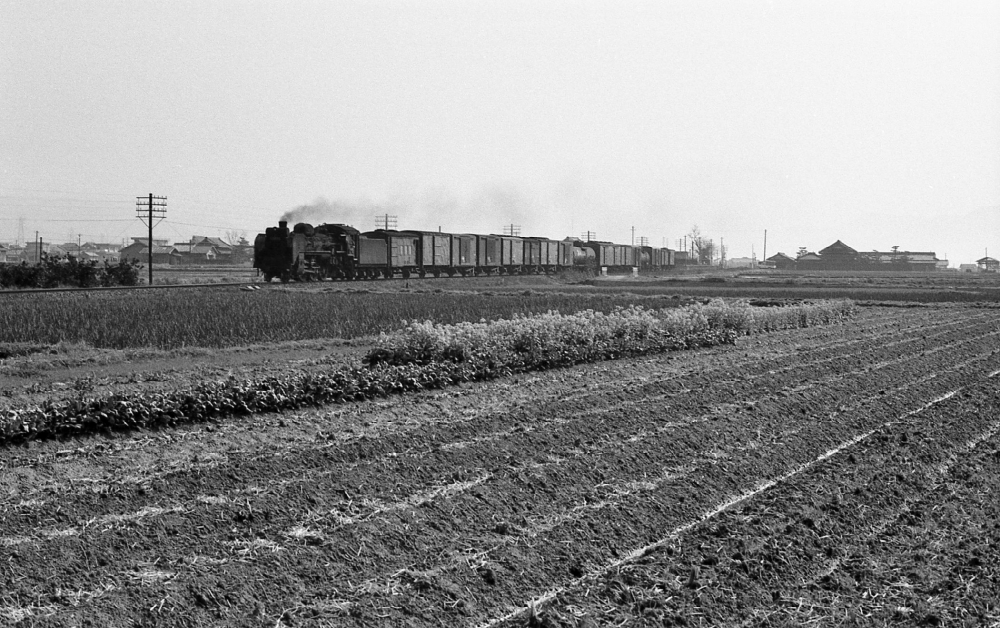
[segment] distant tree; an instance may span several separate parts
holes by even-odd
[[[703,265],[711,265],[713,261],[715,252],[714,242],[706,237],[700,232],[700,228],[695,224],[688,235],[688,239],[691,244],[696,262]]]
[[[225,239],[227,243],[233,246],[241,245],[245,245],[247,244],[246,240],[247,232],[246,230],[227,230]]]

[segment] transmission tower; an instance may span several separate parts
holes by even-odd
[[[397,215],[392,215],[384,214],[384,215],[375,215],[375,224],[377,229],[394,230],[397,228]]]
[[[504,225],[503,230],[503,234],[509,236],[515,237],[520,236],[521,230],[521,225],[510,224],[508,225]]]

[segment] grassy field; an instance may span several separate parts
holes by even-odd
[[[597,291],[575,293],[529,290],[513,292],[424,290],[408,292],[380,292],[338,289],[314,290],[275,287],[249,292],[232,288],[102,293],[69,293],[6,295],[0,313],[0,343],[85,343],[97,348],[172,348],[188,346],[221,347],[318,338],[356,338],[393,330],[414,319],[450,323],[508,318],[516,314],[532,314],[556,310],[568,312],[590,309],[606,312],[618,306],[639,305],[661,308],[691,301],[664,295],[634,295]]]
[[[863,303],[1000,303],[1000,278],[992,276],[961,276],[953,273],[840,274],[770,274],[729,272],[710,275],[677,275],[637,278],[562,279],[546,277],[529,277],[270,285],[254,292],[232,288],[198,288],[164,291],[8,294],[0,296],[0,343],[80,343],[97,348],[120,349],[138,348],[225,347],[326,338],[355,339],[394,330],[411,320],[432,320],[438,323],[474,322],[556,311],[567,313],[590,309],[605,313],[618,306],[670,307],[716,297],[768,302],[847,298]]]

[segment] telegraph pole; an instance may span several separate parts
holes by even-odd
[[[520,236],[521,225],[510,224],[504,226],[503,229],[504,235],[515,237]]]
[[[596,232],[590,231],[589,230],[581,233],[581,238],[588,242],[593,241],[591,240],[596,240],[597,236]]]
[[[382,215],[376,215],[375,218],[376,228],[380,228],[385,230],[396,229],[398,216],[396,215],[391,215],[386,214]]]
[[[154,215],[158,222],[165,218],[167,197],[156,197],[151,193],[146,197],[137,197],[136,210],[136,216],[146,224],[148,228],[148,239],[147,243],[148,255],[148,284],[153,285],[153,237]]]

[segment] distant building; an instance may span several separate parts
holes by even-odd
[[[907,251],[903,250],[860,252],[838,240],[817,253],[803,251],[794,261],[780,253],[783,259],[776,255],[766,261],[774,261],[778,268],[792,268],[800,270],[816,270],[905,271],[933,271],[947,269],[948,265],[947,260],[939,260],[934,252],[926,251]]]
[[[175,245],[182,257],[184,263],[194,264],[205,263],[230,263],[234,256],[234,248],[219,238],[202,236],[193,236],[190,242]]]
[[[1000,272],[1000,261],[987,256],[976,261],[978,268],[983,272],[988,272],[993,273]]]
[[[726,259],[726,268],[751,268],[756,266],[756,262],[753,258],[747,257],[735,257]]]
[[[50,254],[56,254],[62,249],[58,249],[53,253],[53,245],[43,240],[41,241],[35,241],[27,242],[24,247],[21,254],[22,260],[31,263],[36,263],[40,261],[42,256]]]
[[[933,271],[940,269],[939,261],[934,252],[896,251],[888,252],[882,251],[875,251],[870,254],[866,254],[866,258],[872,263],[878,265],[879,268],[888,267],[900,270]],[[944,260],[944,267],[947,268],[947,260]]]
[[[766,261],[773,264],[775,268],[780,270],[785,269],[796,269],[796,263],[794,259],[783,253],[780,252],[766,259]]]
[[[967,263],[965,264],[960,264],[958,270],[963,273],[980,273],[980,267],[976,264],[971,264]]]
[[[119,261],[119,252],[122,246],[111,243],[102,243],[86,242],[81,247],[81,255],[83,259],[94,260],[103,263],[103,262],[116,263]],[[145,239],[142,239],[142,243],[145,244]]]
[[[838,239],[836,242],[819,251],[816,262],[825,269],[834,270],[845,270],[856,269],[859,264],[859,256],[858,251],[848,246]],[[814,259],[810,258],[805,262],[812,263]],[[803,258],[799,257],[799,262],[803,262]]]
[[[1,243],[0,244],[0,263],[7,263],[7,255],[9,250],[7,246]]]
[[[152,252],[152,264],[177,264],[181,262],[182,256],[174,246],[166,245],[156,245],[157,240],[153,239],[154,244]],[[118,254],[120,259],[124,260],[135,261],[142,263],[148,263],[149,259],[149,248],[145,245],[146,239],[142,239],[141,243],[137,241],[121,249]],[[133,238],[135,241],[140,239]]]
[[[152,241],[154,246],[169,246],[169,239],[160,239],[154,238]],[[149,239],[145,237],[132,237],[133,244],[141,244],[145,246],[148,243]],[[123,247],[121,250],[125,249]]]
[[[797,270],[814,270],[825,269],[822,257],[816,253],[812,252],[805,252],[795,260]]]

